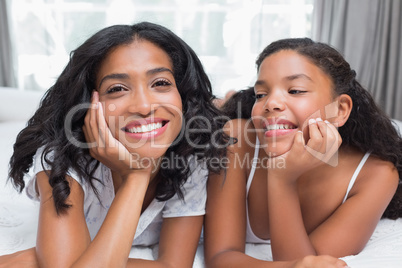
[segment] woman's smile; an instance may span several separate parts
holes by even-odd
[[[147,118],[131,122],[121,129],[126,133],[127,137],[128,136],[135,139],[149,139],[156,138],[161,135],[165,132],[169,125],[169,120],[164,119],[160,118]]]

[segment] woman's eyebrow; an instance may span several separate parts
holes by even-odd
[[[107,75],[104,77],[102,79],[99,84],[98,88],[100,88],[102,84],[105,80],[114,79],[128,79],[129,77],[129,75],[125,73],[114,73]]]
[[[164,67],[158,67],[160,68],[155,68],[147,71],[147,75],[152,75],[158,73],[164,72],[168,72],[172,74],[173,76],[173,71],[168,68]]]

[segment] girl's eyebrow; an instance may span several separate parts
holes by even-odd
[[[293,74],[295,75],[291,75],[284,78],[286,80],[290,81],[302,78],[304,78],[310,81],[313,81],[310,77],[304,74]]]
[[[309,81],[313,81],[313,79],[307,75],[302,73],[300,74],[296,74],[284,77],[283,80],[292,81],[298,79],[304,79],[302,78],[309,80]],[[265,81],[261,80],[257,80],[254,85],[255,86],[259,86],[259,85],[263,86],[267,83]]]
[[[98,88],[100,88],[102,84],[105,80],[112,79],[128,79],[129,77],[129,75],[125,73],[111,73],[113,74],[109,74],[102,78],[102,79],[99,84]],[[160,68],[155,68],[147,71],[146,74],[148,75],[152,75],[157,73],[168,72],[172,74],[173,76],[173,71],[168,68],[164,67],[158,67]]]

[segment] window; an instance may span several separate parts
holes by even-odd
[[[312,0],[171,0],[19,0],[11,1],[14,48],[15,46],[18,62],[18,79],[19,87],[35,90],[45,90],[52,85],[68,61],[69,53],[99,29],[115,24],[131,24],[135,22],[146,20],[164,25],[180,36],[193,48],[200,58],[212,82],[215,94],[221,96],[230,89],[240,89],[254,83],[256,70],[254,62],[259,52],[269,43],[277,39],[289,37],[302,37],[311,35]]]

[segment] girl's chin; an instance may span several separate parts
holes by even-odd
[[[276,158],[281,156],[285,154],[287,152],[274,152],[266,150],[266,155],[267,153],[268,158]]]
[[[269,158],[275,158],[283,155],[290,151],[291,148],[278,148],[266,147],[268,148],[264,148],[264,150]]]

